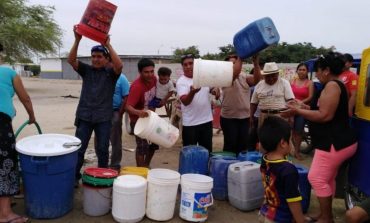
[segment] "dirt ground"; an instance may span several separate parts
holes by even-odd
[[[79,98],[67,97],[70,96],[80,97],[81,81],[76,80],[49,80],[34,78],[23,78],[24,84],[32,99],[37,121],[41,126],[43,133],[54,133],[74,135],[75,129],[74,124],[75,113]],[[227,223],[258,222],[257,217],[258,211],[246,212],[240,211],[233,207],[226,201],[216,201],[209,211],[209,215],[208,222]],[[82,200],[82,187],[75,190],[74,206],[73,210],[61,218],[49,220],[39,220],[33,219],[32,222],[39,222],[72,223],[79,222],[84,223],[115,222],[110,214],[100,217],[89,217],[83,213]],[[178,161],[181,144],[179,141],[173,148],[169,149],[161,148],[155,153],[151,166],[153,168],[166,168],[176,170],[178,169]],[[123,138],[123,159],[121,164],[124,166],[135,166],[134,153],[127,150],[135,148],[135,144],[134,137],[127,134],[123,126],[124,131]],[[28,119],[27,114],[16,96],[14,98],[17,115],[13,121],[14,132],[24,122]],[[344,222],[343,217],[345,212],[344,201],[337,198],[334,203],[334,208],[335,222],[340,223]],[[91,141],[86,156],[85,166],[94,166],[96,163],[96,158],[92,146],[93,139]],[[213,150],[216,151],[222,150],[223,138],[222,133],[218,134],[215,131],[213,139]],[[17,139],[37,134],[35,126],[27,126]],[[17,213],[24,214],[24,203],[23,199],[15,199],[16,204],[14,207]],[[318,203],[312,192],[311,205],[308,213],[315,213],[318,209]],[[170,222],[185,222],[179,218],[179,202],[177,202],[174,218]],[[298,162],[308,167],[312,159],[312,155],[304,155],[304,161]],[[145,218],[140,222],[154,222],[149,219]],[[159,111],[159,113],[164,113],[164,111]]]

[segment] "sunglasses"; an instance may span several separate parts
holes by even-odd
[[[187,55],[183,55],[182,54],[181,59],[191,58],[194,58],[194,55],[192,54],[185,54]]]
[[[92,46],[91,53],[96,52],[101,52],[105,55],[108,55],[109,54],[107,49],[103,46],[102,45],[98,45],[93,47]]]

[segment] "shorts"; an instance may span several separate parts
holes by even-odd
[[[302,134],[304,132],[305,120],[302,116],[296,115],[295,117],[294,115],[294,120],[293,127],[294,131],[295,131]]]
[[[148,143],[148,140],[146,139],[141,138],[135,135],[135,140],[137,145],[136,150],[136,154],[141,155],[148,155],[149,153],[149,151],[154,151],[159,149],[159,146],[156,144],[152,143]],[[136,122],[134,123],[130,123],[132,129],[134,129]]]
[[[148,107],[149,108],[159,108],[160,106],[160,102],[161,104],[162,99],[155,97],[150,101],[149,100]]]

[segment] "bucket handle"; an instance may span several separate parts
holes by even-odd
[[[28,120],[22,124],[17,130],[15,134],[15,138],[17,138],[21,131],[29,124],[29,120]],[[37,128],[38,134],[42,134],[41,128],[40,127],[38,123],[36,122],[34,123],[36,127]]]
[[[49,163],[49,157],[42,157],[45,159],[40,159],[40,157],[38,157],[32,156],[31,158],[31,162],[32,162],[38,165],[44,165],[48,163]]]
[[[206,208],[213,205],[213,199],[214,201],[213,196],[213,195],[214,194],[210,193],[211,197],[211,202],[208,204],[203,205],[199,203],[195,198],[194,201],[196,203],[203,208]]]

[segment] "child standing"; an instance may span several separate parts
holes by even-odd
[[[259,140],[266,152],[266,153],[263,157],[260,169],[262,174],[263,181],[265,192],[265,200],[260,210],[260,222],[264,223],[283,222],[293,222],[302,223],[306,221],[302,211],[301,202],[302,198],[298,188],[298,172],[294,165],[289,162],[285,157],[289,154],[291,147],[290,143],[291,131],[290,125],[286,121],[279,117],[271,116],[265,119],[263,124],[259,130]]]
[[[148,106],[152,109],[159,108],[166,104],[168,99],[172,96],[175,90],[174,85],[170,78],[172,72],[169,68],[165,67],[162,67],[158,69],[158,79],[156,85],[156,94],[154,98],[150,102]]]

